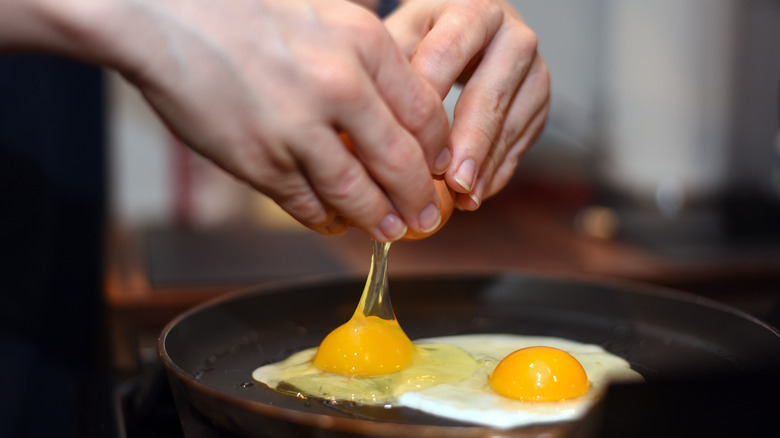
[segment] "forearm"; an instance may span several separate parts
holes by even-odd
[[[92,1],[82,1],[60,2],[48,0],[0,0],[0,49],[4,52],[16,51],[59,52],[67,53],[73,51],[79,40],[83,41],[85,38],[78,24],[80,15],[87,13]]]
[[[139,14],[137,10],[133,13],[132,1],[119,0],[0,0],[0,55],[12,53],[41,53],[62,55],[114,68],[127,68],[130,61],[129,42],[140,37],[137,33],[119,39],[123,28],[130,28],[130,20],[137,20]]]
[[[380,241],[396,240],[410,230],[425,232],[441,223],[441,207],[430,174],[447,141],[448,121],[437,92],[417,74],[403,58],[390,34],[375,14],[344,0],[0,0],[0,53],[31,51],[66,55],[118,70],[134,85],[178,138],[229,172],[269,196],[303,224],[323,233],[343,232],[347,223],[368,231]],[[350,134],[357,153],[347,151],[338,135],[338,129]]]
[[[46,53],[63,55],[131,72],[135,70],[135,66],[145,54],[139,52],[144,47],[151,50],[164,42],[165,37],[155,17],[156,2],[132,0],[0,0],[0,55],[12,53]],[[348,0],[375,11],[381,0]]]

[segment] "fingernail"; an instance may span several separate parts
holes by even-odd
[[[474,179],[475,178],[476,168],[475,162],[471,159],[467,159],[462,162],[457,171],[454,177],[455,181],[467,192],[471,192],[471,186]]]
[[[384,217],[379,226],[378,232],[373,232],[372,234],[377,240],[384,241],[394,241],[399,239],[405,235],[408,228],[406,225],[397,215],[391,213]]]
[[[479,206],[479,199],[472,195],[473,194],[468,194],[466,198],[461,202],[455,205],[455,208],[461,211],[469,212],[477,210]]]
[[[474,203],[473,211],[479,208],[481,204],[481,198],[484,192],[484,178],[479,178],[476,183],[475,188],[469,195],[470,198]]]
[[[422,211],[419,218],[420,222],[421,232],[426,233],[432,231],[438,227],[442,219],[440,210],[435,204],[431,203]]]
[[[472,210],[474,210],[478,209],[480,205],[480,201],[478,197],[472,193],[473,194],[469,194],[470,199],[471,199],[474,204]]]
[[[448,148],[445,147],[439,155],[434,162],[434,168],[433,170],[435,175],[441,175],[445,173],[448,169],[451,159],[451,155]]]

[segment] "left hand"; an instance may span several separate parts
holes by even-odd
[[[504,0],[407,0],[385,20],[385,25],[414,68],[430,83],[443,99],[458,80],[465,81],[463,89],[454,109],[454,118],[448,146],[451,153],[450,165],[445,175],[448,185],[457,192],[456,207],[466,210],[476,210],[484,199],[493,195],[505,186],[513,175],[519,158],[541,133],[547,118],[550,82],[547,67],[537,51],[537,37],[512,7]]]

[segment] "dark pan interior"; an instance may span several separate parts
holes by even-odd
[[[391,298],[399,321],[411,338],[470,333],[510,333],[561,337],[599,345],[626,359],[651,383],[692,377],[731,375],[760,371],[780,365],[780,337],[777,331],[742,313],[707,300],[675,292],[641,286],[515,274],[466,274],[390,278]],[[252,382],[251,373],[257,366],[280,360],[301,349],[314,346],[331,330],[351,317],[362,290],[364,278],[311,279],[291,284],[259,287],[195,309],[169,324],[160,340],[161,355],[170,372],[179,403],[183,403],[239,434],[275,436],[274,427],[281,427],[278,436],[289,433],[292,426],[300,436],[303,430],[335,428],[340,434],[369,435],[376,435],[423,436],[478,436],[475,428],[408,410],[339,406],[282,395]],[[415,426],[435,425],[439,427],[422,429]]]

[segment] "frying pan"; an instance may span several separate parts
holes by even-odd
[[[465,273],[390,277],[390,291],[397,318],[411,338],[473,333],[508,333],[561,337],[598,345],[626,359],[646,379],[645,386],[692,378],[747,375],[780,366],[780,333],[747,314],[703,298],[674,291],[637,284],[514,273]],[[251,379],[251,372],[259,366],[286,358],[293,352],[317,345],[327,333],[351,317],[366,279],[344,276],[313,278],[261,286],[221,298],[188,311],[168,324],[161,334],[159,348],[181,414],[205,419],[234,436],[285,437],[375,436],[480,437],[572,436],[588,424],[573,422],[500,431],[430,416],[410,409],[387,409],[303,399],[277,393]]]

